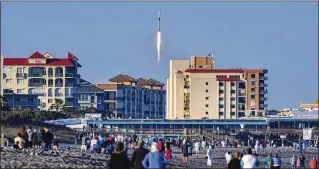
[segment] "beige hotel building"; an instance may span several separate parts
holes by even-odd
[[[76,108],[77,90],[79,85],[79,81],[80,75],[78,74],[78,70],[81,66],[78,62],[78,58],[70,53],[69,52],[67,58],[56,58],[48,53],[43,54],[36,52],[29,57],[25,58],[4,58],[3,63],[3,78],[2,76],[3,84],[3,89],[12,91],[16,94],[24,94],[37,95],[40,103],[40,109],[45,110],[50,110],[51,105],[54,103],[55,98],[64,100],[65,107],[74,109]]]
[[[167,119],[235,119],[248,116],[251,117],[265,116],[265,111],[267,108],[266,100],[267,102],[267,84],[266,82],[268,78],[265,75],[269,72],[265,69],[214,69],[215,58],[211,56],[192,56],[190,61],[188,60],[170,60],[170,76],[167,80]]]

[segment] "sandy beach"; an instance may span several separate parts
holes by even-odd
[[[54,155],[50,155],[47,153],[40,155],[31,155],[32,150],[19,151],[15,151],[10,149],[5,149],[1,151],[1,168],[108,168],[108,162],[110,157],[107,155],[92,153],[84,154],[80,153],[80,149],[74,146],[70,148],[69,155],[66,150],[68,146],[62,146],[60,152],[59,156]],[[206,161],[205,157],[206,153],[202,152],[197,156],[193,154],[190,158],[190,163],[187,164],[183,163],[182,157],[181,150],[177,149],[173,149],[173,158],[167,168],[211,168],[206,166]],[[268,152],[272,152],[274,154],[278,153],[282,161],[282,168],[290,168],[289,160],[293,154],[298,155],[300,154],[298,152],[294,152],[292,148],[276,148],[271,150],[263,149],[258,157],[261,163],[262,164],[258,167],[263,169],[263,165]],[[224,168],[226,165],[225,157],[224,156],[227,151],[242,151],[244,148],[217,148],[213,150],[213,168]],[[308,149],[305,154],[306,160],[306,169],[308,166],[308,164],[311,158],[315,156],[318,161],[318,153],[313,149]],[[130,157],[132,153],[132,150],[128,150],[128,156]],[[40,153],[40,150],[36,150],[36,153]]]

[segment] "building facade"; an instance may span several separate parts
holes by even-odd
[[[3,91],[4,93],[3,86],[3,78],[4,80],[3,75],[3,63],[4,57],[2,53],[1,52],[0,61],[0,95],[3,96]]]
[[[104,91],[94,86],[90,83],[82,79],[80,81],[80,85],[78,91],[78,108],[82,110],[84,110],[88,108],[95,108],[99,111],[105,111],[105,107],[104,98],[105,96]]]
[[[265,116],[265,111],[268,107],[266,103],[267,99],[265,95],[268,91],[267,90],[266,75],[268,71],[261,69],[252,70],[244,69],[214,69],[214,65],[215,59],[211,56],[206,56],[202,57],[196,56],[192,56],[191,61],[187,60],[170,60],[170,76],[167,80],[167,119],[236,119],[247,116]]]
[[[19,94],[35,94],[39,96],[40,104],[40,109],[45,110],[50,110],[51,106],[54,102],[55,99],[60,99],[64,101],[66,108],[70,108],[75,109],[77,100],[76,96],[79,83],[79,78],[78,69],[82,66],[78,63],[78,59],[73,54],[69,53],[67,58],[55,58],[49,53],[42,54],[36,51],[34,54],[27,58],[4,58],[3,68],[4,68],[3,78],[4,80],[4,89],[8,89],[13,90],[14,93]]]
[[[316,103],[303,103],[303,101],[300,105],[300,108],[304,110],[308,110],[309,111],[314,110],[318,111],[319,105],[319,101],[317,98]]]
[[[12,110],[12,109],[21,110],[28,110],[37,111],[38,109],[39,104],[38,97],[37,95],[25,94],[24,94],[5,93],[4,92],[4,96],[7,100],[7,107]]]
[[[117,118],[121,118],[130,119],[150,119],[165,118],[166,111],[165,108],[166,91],[164,89],[164,84],[161,83],[153,79],[149,79],[147,80],[143,78],[136,79],[129,76],[120,74],[120,75],[114,77],[109,80],[112,83],[106,84],[95,84],[95,86],[105,91],[105,107],[106,111],[111,111],[115,112]]]

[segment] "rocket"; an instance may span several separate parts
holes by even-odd
[[[160,52],[161,48],[161,39],[160,24],[160,17],[161,13],[162,12],[158,11],[158,23],[157,38],[157,42],[156,46],[157,50],[157,58],[158,64],[161,59],[160,53],[161,51]]]

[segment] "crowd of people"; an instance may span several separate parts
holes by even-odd
[[[190,163],[189,157],[193,155],[193,151],[194,149],[197,159],[200,153],[206,153],[207,166],[212,166],[214,158],[214,150],[216,146],[224,147],[228,145],[231,146],[239,147],[243,144],[234,142],[230,144],[231,141],[215,140],[208,141],[202,140],[192,140],[186,137],[182,138],[169,138],[154,136],[128,135],[116,135],[112,134],[103,136],[101,134],[87,133],[76,134],[75,140],[75,144],[81,144],[81,153],[95,153],[108,154],[110,155],[109,166],[110,169],[127,169],[131,168],[135,169],[152,168],[165,168],[173,158],[172,153],[172,148],[181,149],[184,163]],[[278,154],[272,155],[270,152],[263,165],[258,158],[260,149],[266,148],[268,143],[255,139],[255,145],[245,149],[241,152],[237,151],[231,152],[230,151],[225,154],[225,165],[228,169],[251,168],[257,168],[261,166],[264,168],[281,168],[281,160]],[[14,139],[8,138],[3,134],[1,136],[1,147],[9,147],[12,141],[14,149],[35,148],[42,148],[42,151],[50,151],[53,143],[53,149],[59,150],[59,140],[46,128],[35,130],[30,127],[26,130],[24,126]],[[306,157],[301,154],[300,156],[292,155],[290,162],[292,169],[305,169]],[[315,169],[319,166],[317,161],[314,156],[309,163],[310,169]],[[130,160],[127,154],[129,149],[133,150],[133,153]]]
[[[7,148],[12,147],[19,150],[23,149],[42,148],[42,151],[48,151],[52,150],[52,143],[54,148],[56,150],[57,150],[59,145],[59,140],[55,137],[53,135],[49,130],[48,128],[38,129],[39,130],[35,129],[33,131],[31,126],[27,130],[26,127],[22,127],[20,131],[17,133],[16,137],[8,137],[4,135],[6,134],[2,134],[0,140],[1,148]]]

